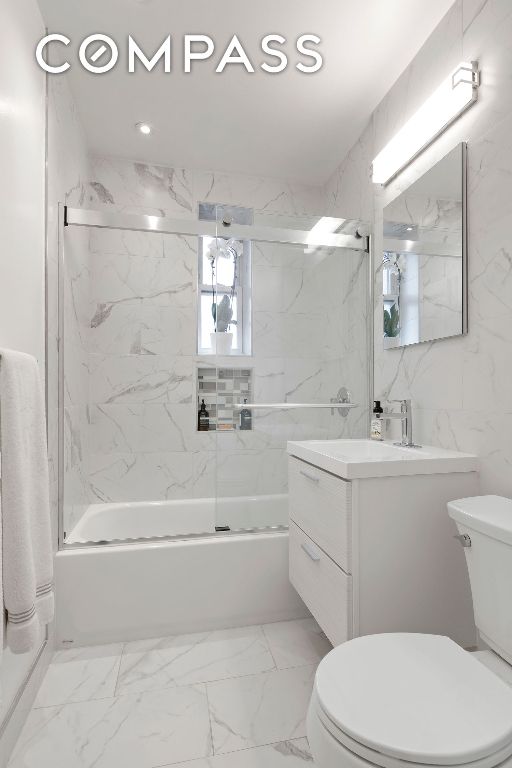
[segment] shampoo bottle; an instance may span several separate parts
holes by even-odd
[[[246,407],[241,410],[240,415],[240,430],[252,430],[252,414],[251,410]],[[245,397],[244,401],[244,405],[248,404],[247,403],[247,399]]]
[[[383,440],[383,422],[382,417],[383,411],[380,401],[374,401],[373,416],[371,422],[371,436],[370,434],[372,440],[381,441]]]

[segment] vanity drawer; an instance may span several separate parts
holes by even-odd
[[[310,537],[339,565],[347,572],[351,573],[351,538],[350,533],[351,511],[351,483],[328,473],[296,458],[289,457],[289,517]]]
[[[305,603],[333,645],[337,645],[351,638],[352,589],[352,578],[339,567],[295,524],[291,522],[289,533],[289,557],[290,581]]]

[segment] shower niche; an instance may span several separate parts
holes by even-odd
[[[249,409],[243,409],[244,401],[252,403],[252,388],[253,372],[251,368],[203,367],[197,367],[197,406],[198,412],[204,399],[209,418],[209,431],[229,432],[241,429],[252,429],[252,414],[249,420],[244,412]]]

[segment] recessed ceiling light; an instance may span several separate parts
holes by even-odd
[[[152,126],[149,124],[145,122],[138,122],[135,127],[142,134],[146,136],[150,135],[152,131]]]

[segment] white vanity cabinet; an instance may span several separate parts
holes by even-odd
[[[477,460],[449,464],[430,463],[430,468],[448,470],[428,472],[426,463],[413,467],[371,462],[334,463],[311,451],[306,443],[289,443],[289,504],[290,530],[289,563],[291,582],[331,642],[336,645],[356,636],[384,632],[416,632],[447,635],[464,646],[474,645],[475,634],[471,596],[463,549],[454,537],[457,532],[447,513],[447,501],[478,494]],[[407,474],[385,474],[400,471]],[[352,441],[332,441],[339,444]]]

